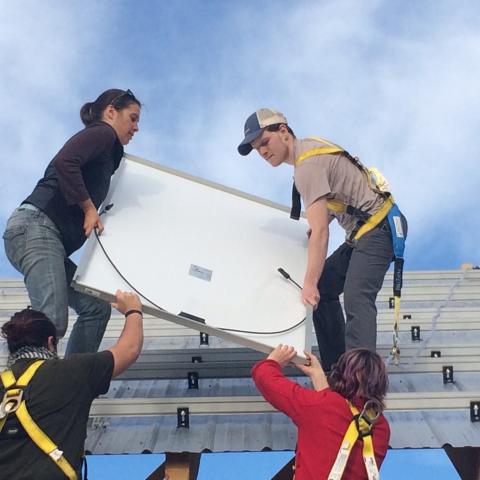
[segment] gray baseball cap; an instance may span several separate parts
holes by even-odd
[[[244,128],[244,137],[245,137],[238,147],[238,152],[243,156],[248,155],[252,149],[251,142],[255,140],[261,133],[264,128],[271,125],[280,124],[287,124],[287,120],[283,113],[267,108],[261,108],[247,118]]]

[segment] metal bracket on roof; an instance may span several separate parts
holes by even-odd
[[[198,372],[194,371],[190,372],[189,371],[187,375],[188,385],[188,389],[198,389],[199,387],[199,376]]]
[[[431,358],[440,358],[441,356],[441,351],[436,351],[432,350],[430,353]]]
[[[411,340],[414,341],[419,341],[421,340],[420,333],[421,331],[420,326],[411,326]]]
[[[200,332],[200,345],[209,345],[209,336],[208,334],[204,332]]]
[[[454,383],[454,375],[453,366],[444,366],[442,367],[443,377],[443,383],[445,384],[450,383]]]
[[[394,297],[389,297],[389,309],[393,309],[395,306],[395,301]]]
[[[202,357],[200,356],[192,356],[191,359],[192,363],[202,363]]]
[[[403,317],[404,320],[409,319],[413,318],[412,317],[411,314],[404,314]]]
[[[471,401],[470,404],[470,414],[471,422],[480,422],[480,401]]]
[[[177,428],[189,428],[189,408],[187,407],[181,407],[177,408]]]

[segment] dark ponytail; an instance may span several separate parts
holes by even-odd
[[[80,111],[80,115],[81,119],[84,124],[84,125],[88,125],[92,123],[97,120],[96,116],[94,116],[93,111],[94,102],[87,102],[87,103],[83,105]]]
[[[101,119],[104,111],[108,105],[112,105],[116,110],[121,110],[129,106],[130,104],[135,103],[141,108],[141,104],[129,90],[113,89],[109,89],[101,94],[94,102],[88,102],[81,107],[80,113],[80,117],[82,121],[86,126]]]
[[[56,329],[53,323],[41,312],[34,310],[28,308],[14,314],[9,321],[4,324],[1,328],[1,336],[7,340],[9,352],[13,353],[20,348],[25,346],[46,347],[48,344],[48,338],[53,336],[55,345],[57,342],[57,336]]]

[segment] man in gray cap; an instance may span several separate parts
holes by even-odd
[[[406,221],[393,200],[382,175],[375,169],[368,169],[341,147],[321,138],[297,139],[282,113],[263,107],[246,119],[243,140],[238,147],[238,152],[243,156],[248,155],[253,148],[274,168],[284,163],[294,166],[294,180],[292,218],[298,218],[300,211],[300,195],[304,204],[306,216],[310,227],[307,264],[301,296],[302,301],[315,307],[314,322],[323,368],[327,371],[345,350],[360,347],[376,350],[376,298],[390,264],[395,259],[399,267],[403,266],[403,251],[406,234]],[[328,259],[329,224],[335,218],[346,231],[346,240]],[[339,297],[344,292],[345,322]],[[401,267],[397,291],[401,286]]]

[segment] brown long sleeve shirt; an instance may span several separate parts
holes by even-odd
[[[86,127],[68,140],[49,164],[42,179],[40,179],[32,193],[24,202],[33,204],[45,213],[55,224],[61,233],[67,256],[82,246],[86,239],[83,229],[84,215],[79,203],[90,198],[94,204],[98,208],[105,199],[109,189],[111,176],[118,167],[123,154],[123,147],[120,143],[114,130],[109,124],[100,121]]]

